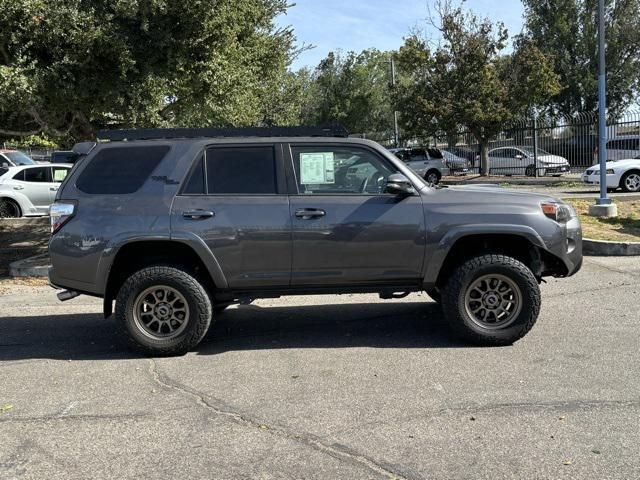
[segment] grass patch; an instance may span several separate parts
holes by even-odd
[[[570,198],[564,200],[574,206],[579,216],[582,223],[584,237],[597,240],[622,241],[640,242],[640,200],[633,200],[615,199],[618,209],[618,217],[614,218],[607,218],[593,217],[588,215],[588,210],[590,205],[594,204],[595,199],[582,199]]]

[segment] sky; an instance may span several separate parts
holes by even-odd
[[[428,14],[428,5],[433,5],[434,0],[291,0],[296,3],[283,15],[278,18],[278,24],[282,26],[293,26],[299,45],[315,45],[314,49],[303,53],[292,65],[293,70],[306,66],[313,67],[332,50],[358,51],[374,47],[380,50],[390,50],[399,48],[402,44],[403,38],[416,28],[423,30],[427,27],[425,20]],[[503,21],[512,35],[519,33],[522,28],[523,7],[520,0],[467,0],[464,4],[466,8],[495,21]]]

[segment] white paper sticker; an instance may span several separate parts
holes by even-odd
[[[311,184],[315,185],[326,184],[331,184],[335,183],[334,152],[316,152],[312,153],[300,153],[300,169],[301,185]]]

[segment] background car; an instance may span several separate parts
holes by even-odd
[[[46,215],[50,204],[54,201],[58,188],[72,167],[70,164],[59,164],[57,165],[29,165],[13,167],[8,167],[0,177],[0,217],[16,217]]]
[[[22,152],[17,150],[0,150],[0,167],[5,168],[13,166],[30,165],[34,165],[37,163],[28,156]]]
[[[490,173],[510,175],[520,175],[535,176],[536,172],[536,163],[534,151],[532,147],[520,146],[514,147],[502,147],[489,150],[489,165]],[[566,158],[551,154],[539,148],[537,154],[537,167],[539,176],[549,175],[558,176],[564,173],[570,172],[570,165]]]
[[[413,170],[425,179],[428,183],[433,185],[438,184],[443,175],[451,175],[451,170],[447,166],[443,154],[439,149],[431,147],[414,147],[410,148],[389,149],[395,156],[402,160]]]
[[[610,161],[606,163],[607,175],[606,174],[607,189],[616,189],[620,188],[626,192],[640,192],[640,159],[624,159],[626,160]],[[590,185],[600,185],[600,169],[599,165],[595,165],[586,170],[582,177],[583,182]]]
[[[469,162],[464,158],[459,157],[447,149],[443,149],[441,152],[444,158],[446,166],[450,169],[451,174],[465,174],[468,172]]]
[[[633,136],[617,136],[606,143],[607,153],[607,160],[619,160],[632,159],[636,157],[640,154],[640,136],[635,135]]]

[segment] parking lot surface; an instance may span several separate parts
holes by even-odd
[[[543,284],[543,308],[539,321],[530,334],[512,347],[475,348],[460,343],[449,334],[438,306],[423,295],[412,295],[402,300],[383,301],[372,295],[291,297],[232,308],[222,314],[197,351],[180,358],[148,359],[127,350],[120,345],[113,320],[102,320],[100,300],[83,297],[59,304],[52,289],[2,283],[0,294],[0,478],[68,479],[83,478],[300,478],[311,479],[344,478],[489,478],[640,478],[640,343],[638,301],[640,290],[640,258],[588,258],[578,276]]]

